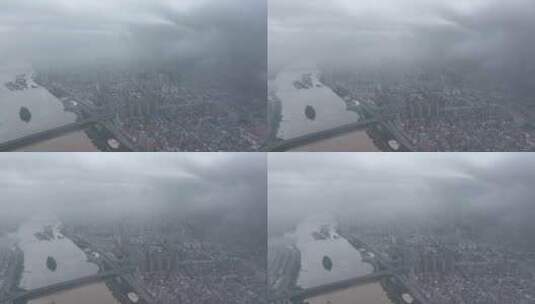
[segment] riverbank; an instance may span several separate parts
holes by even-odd
[[[282,103],[280,99],[276,95],[274,92],[270,92],[268,96],[268,104],[267,102],[268,110],[267,108],[268,113],[269,133],[267,141],[268,145],[277,141],[280,140],[278,137],[279,130],[282,119]]]
[[[301,290],[301,289],[297,287],[297,281],[300,268],[300,263],[301,259],[300,252],[292,242],[284,237],[279,239],[270,241],[268,249],[268,288],[270,291],[270,298],[273,299],[288,298],[293,294]]]
[[[65,111],[65,108],[61,101],[53,95],[46,89],[34,82],[34,72],[30,65],[20,65],[0,68],[0,99],[2,103],[0,114],[0,142],[5,143],[29,136],[43,131],[57,128],[61,126],[72,124],[76,121],[76,116],[74,113]],[[15,90],[9,89],[9,82],[16,78],[23,80],[26,84]],[[21,115],[22,111],[27,113],[23,118]]]
[[[78,279],[96,274],[100,269],[97,265],[90,262],[88,256],[73,242],[61,233],[61,223],[54,215],[35,215],[21,224],[13,236],[16,240],[20,253],[23,258],[19,260],[19,271],[20,277],[17,284],[16,292],[33,290]],[[89,301],[95,298],[100,299],[99,303],[108,304],[118,304],[101,292],[89,292],[90,284],[70,289],[57,291],[28,300],[20,299],[13,304],[34,304],[45,303],[68,304],[80,294],[84,294],[86,298],[81,300]],[[51,268],[48,261],[54,259],[57,267]],[[86,303],[83,301],[75,301],[79,303]]]
[[[40,152],[66,152],[85,151],[90,152],[99,151],[83,131],[61,129],[62,126],[71,125],[83,119],[82,113],[76,110],[75,103],[64,96],[44,86],[30,65],[9,71],[6,75],[0,75],[0,85],[2,84],[2,79],[13,73],[20,73],[27,83],[27,87],[16,91],[9,91],[0,86],[0,98],[3,99],[2,114],[0,118],[0,124],[5,123],[5,129],[0,131],[1,142],[5,143],[42,133],[42,137],[36,136],[26,142],[22,141],[18,147],[12,147],[17,151]],[[19,114],[19,109],[27,109],[30,119],[23,121]],[[53,132],[45,133],[52,130],[57,130]]]
[[[55,151],[59,150],[64,147],[69,151],[77,151],[90,152],[94,151],[111,152],[129,152],[133,150],[129,146],[122,142],[103,124],[96,123],[88,127],[81,131],[71,133],[60,139],[47,141],[30,149],[33,151],[43,151],[38,149],[42,147],[47,148],[54,149],[53,144],[59,144]],[[60,88],[48,85],[44,81],[40,81],[38,75],[34,79],[35,83],[44,88],[58,100],[62,102],[64,111],[72,113],[76,116],[76,122],[87,118],[89,114],[85,112],[84,106],[81,106],[81,102],[64,90]],[[77,133],[81,138],[73,138]],[[73,139],[72,144],[67,140]],[[75,148],[81,148],[78,150]]]
[[[23,289],[19,288],[20,283],[22,279],[22,275],[24,270],[24,254],[22,250],[16,245],[13,253],[13,257],[12,268],[9,270],[10,274],[8,277],[11,277],[10,281],[10,286],[7,288],[8,294],[12,294],[24,291]]]
[[[276,107],[271,114],[273,119],[280,119],[276,138],[286,140],[321,131],[330,129],[355,122],[359,120],[359,116],[353,112],[347,110],[345,102],[338,97],[330,88],[324,86],[318,78],[318,70],[312,67],[308,68],[288,67],[279,72],[274,80],[270,81],[270,99],[274,101]],[[312,109],[315,115],[307,115],[307,109]],[[280,103],[280,110],[276,104],[275,103]]]
[[[112,279],[105,282],[107,287],[112,293],[114,297],[119,303],[124,304],[132,304],[133,302],[129,299],[128,294],[131,293],[135,293],[134,289],[121,279]],[[148,303],[140,297],[136,304],[145,304]]]
[[[386,293],[388,297],[393,304],[409,304],[403,299],[403,295],[409,293],[406,287],[394,277],[388,277],[380,280],[379,282],[383,289]],[[347,238],[349,243],[357,250],[362,254],[368,256],[366,261],[374,266],[374,272],[382,269],[385,267],[377,257],[377,252],[361,241],[357,239],[353,238]],[[411,304],[416,304],[419,303],[415,301]],[[341,231],[341,235],[343,235]]]
[[[386,128],[381,123],[376,123],[376,124],[369,126],[365,131],[368,136],[373,142],[376,149],[382,152],[412,152],[409,148],[400,143],[398,139]],[[325,86],[330,88],[339,98],[345,101],[348,108],[349,109],[357,114],[364,119],[371,118],[366,110],[369,106],[363,109],[364,105],[357,102],[353,102],[354,98],[349,95],[349,91],[332,88],[326,83],[324,83]]]
[[[136,304],[144,304],[149,303],[141,297],[134,287],[129,284],[126,280],[120,277],[114,277],[116,278],[105,280],[104,282],[107,287],[111,292],[115,300],[122,304],[132,304],[132,301],[128,297],[128,293],[133,292],[140,298]],[[76,237],[70,236],[68,232],[64,230],[63,233],[73,241],[76,245],[87,254],[88,251],[94,251],[90,244],[83,240]],[[113,270],[106,260],[106,259],[99,254],[98,257],[88,257],[89,260],[99,266],[100,271],[108,271]]]
[[[309,134],[321,133],[325,136],[319,140],[310,142],[305,142],[301,145],[292,147],[287,151],[328,152],[366,152],[395,151],[388,146],[389,137],[377,131],[371,132],[364,130],[345,132],[336,129],[340,127],[356,123],[367,118],[352,107],[351,101],[349,101],[337,91],[325,84],[316,69],[296,70],[289,69],[280,72],[275,79],[270,81],[270,91],[268,99],[268,118],[271,126],[267,149],[271,150],[275,147],[285,146],[287,142],[292,142],[296,139],[304,138]],[[295,80],[304,79],[309,85],[295,86]],[[307,109],[313,109],[315,114],[313,118],[306,116]],[[329,130],[338,130],[336,132],[323,132]]]
[[[316,304],[332,303],[343,304],[352,304],[356,298],[368,304],[401,304],[404,290],[398,286],[394,280],[377,278],[354,285],[345,283],[338,288],[312,295],[305,299],[296,296],[301,291],[324,287],[330,284],[337,284],[345,280],[351,280],[357,277],[368,277],[384,270],[374,253],[343,235],[335,221],[329,217],[321,216],[311,218],[301,222],[292,233],[287,233],[283,239],[275,239],[270,242],[268,260],[270,279],[270,289],[276,292],[271,294],[271,303]],[[322,263],[326,256],[332,261],[331,267],[325,267]],[[300,255],[294,255],[290,251],[292,245]],[[284,289],[283,293],[278,287]],[[293,266],[298,264],[298,268]]]
[[[411,152],[406,147],[398,143],[400,148],[394,149],[388,142],[393,140],[397,142],[396,138],[387,130],[379,124],[377,124],[369,127],[366,132],[369,137],[374,143],[378,150],[382,152]]]
[[[132,152],[133,150],[128,147],[123,143],[118,140],[110,130],[101,124],[96,124],[84,130],[85,134],[89,137],[91,141],[100,151],[107,152]],[[116,141],[117,146],[113,148],[109,141]]]

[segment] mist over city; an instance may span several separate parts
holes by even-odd
[[[279,149],[287,150],[296,148],[307,151],[455,151],[530,151],[534,150],[532,121],[534,105],[532,94],[534,87],[535,60],[531,54],[535,51],[533,14],[535,10],[535,4],[530,0],[497,1],[493,0],[461,1],[383,0],[371,2],[359,2],[342,0],[328,1],[287,1],[275,0],[269,2],[269,59],[271,118],[275,122],[271,136],[284,143]],[[336,127],[352,124],[354,132],[336,132]],[[315,132],[333,130],[338,140]],[[304,148],[288,140],[309,145]],[[309,106],[308,115],[304,110]]]
[[[320,63],[325,63],[362,68],[368,65],[379,65],[392,63],[396,66],[406,64],[429,64],[433,65],[448,64],[452,62],[479,63],[486,67],[507,70],[515,68],[519,71],[533,69],[534,63],[531,54],[535,48],[535,43],[532,38],[534,29],[532,17],[535,7],[531,1],[523,0],[513,0],[504,5],[501,1],[492,0],[462,1],[428,1],[416,0],[360,2],[340,0],[330,1],[285,1],[275,0],[269,2],[270,14],[269,23],[270,37],[270,65],[275,67],[297,58],[304,58]]]
[[[535,157],[535,20],[535,0],[112,0],[0,0],[0,153],[0,177],[0,304],[511,304],[535,304]]]
[[[140,154],[127,157],[123,154],[59,154],[17,154],[0,156],[3,175],[0,183],[2,190],[0,221],[0,300],[9,303],[72,303],[73,298],[88,304],[98,299],[99,303],[197,303],[201,302],[244,303],[265,301],[266,209],[266,159],[264,154]]]
[[[255,75],[257,81],[261,81],[265,60],[265,41],[256,37],[265,36],[266,25],[265,18],[265,5],[260,1],[231,0],[223,4],[215,1],[206,0],[196,1],[133,1],[115,0],[98,3],[82,0],[66,2],[61,0],[35,1],[9,1],[2,2],[1,40],[5,43],[0,49],[3,61],[24,58],[47,66],[71,68],[69,64],[80,66],[99,64],[102,59],[105,64],[121,64],[138,65],[146,60],[149,65],[156,63],[164,64],[170,62],[199,61],[212,66],[242,71],[235,74],[250,80],[250,75]]]
[[[504,302],[529,303],[534,299],[535,287],[530,279],[534,276],[533,262],[535,246],[533,217],[535,213],[532,166],[533,162],[530,155],[517,153],[468,154],[433,153],[425,154],[329,153],[269,154],[268,203],[269,250],[268,269],[269,286],[279,300],[283,298],[311,303],[350,303],[350,299],[367,298],[370,303],[500,303]]]
[[[2,187],[4,205],[16,200],[15,209],[5,208],[1,211],[8,216],[19,213],[25,214],[29,211],[46,211],[61,212],[65,209],[78,210],[84,215],[92,210],[106,208],[107,214],[112,216],[129,215],[142,216],[148,212],[165,214],[170,209],[180,209],[180,216],[186,217],[187,213],[220,208],[239,208],[265,199],[265,162],[261,154],[241,157],[236,154],[201,154],[185,153],[177,156],[171,153],[157,154],[144,154],[128,157],[120,154],[105,156],[81,153],[61,153],[56,155],[40,154],[26,154],[1,155]],[[232,192],[227,191],[227,186],[237,190]]]
[[[0,117],[3,126],[0,135],[3,150],[62,151],[246,151],[259,150],[264,141],[267,55],[267,9],[265,1],[232,0],[223,2],[210,0],[192,1],[133,1],[115,0],[96,3],[84,0],[72,1],[51,0],[41,1],[9,1],[0,4],[0,64],[5,114]],[[58,132],[59,126],[72,132]]]

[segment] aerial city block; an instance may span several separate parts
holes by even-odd
[[[270,303],[347,304],[384,304],[388,303],[437,304],[463,303],[478,304],[511,303],[528,304],[535,302],[535,246],[533,216],[535,216],[533,180],[529,167],[535,165],[531,155],[485,154],[413,154],[404,157],[399,154],[379,154],[299,153],[295,154],[273,154],[269,156],[268,245],[268,283]]]
[[[238,304],[267,303],[266,284],[266,158],[264,154],[138,154],[127,157],[121,155],[106,157],[88,153],[71,155],[67,160],[64,154],[19,155],[0,155],[2,197],[0,204],[0,304],[65,304],[80,303],[119,304],[234,303]]]
[[[223,2],[211,0],[151,1],[108,1],[100,3],[84,0],[68,3],[58,0],[34,2],[7,0],[0,3],[0,151],[258,151],[265,146],[268,132],[266,107],[267,35],[267,6],[265,0],[232,0]]]
[[[268,94],[269,150],[277,151],[535,151],[534,105],[535,73],[535,26],[532,15],[535,11],[535,2],[527,0],[500,1],[492,0],[465,1],[415,0],[344,1],[271,0],[269,4],[268,47]]]

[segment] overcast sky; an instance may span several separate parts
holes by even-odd
[[[270,68],[277,68],[294,60],[309,60],[314,62],[361,66],[366,64],[389,63],[417,63],[432,60],[469,60],[481,63],[484,67],[501,68],[513,65],[515,69],[531,69],[535,67],[532,54],[535,50],[535,0],[448,0],[383,0],[365,1],[343,0],[269,0],[269,46]]]
[[[142,59],[201,59],[207,61],[221,61],[235,65],[235,69],[248,65],[253,68],[265,70],[266,58],[267,5],[265,0],[130,0],[1,0],[0,5],[0,58],[7,60],[16,60],[63,63],[68,60],[84,62],[102,58],[114,60],[125,59],[135,61]]]
[[[382,222],[401,219],[458,216],[480,218],[491,221],[495,227],[508,226],[527,227],[524,231],[535,232],[533,221],[535,217],[535,158],[527,153],[414,153],[407,154],[349,153],[287,153],[281,154],[270,154],[268,158],[269,168],[268,187],[269,191],[268,208],[270,224],[287,221],[297,221],[308,215],[327,212],[360,221]]]
[[[241,209],[263,213],[250,216],[265,218],[266,192],[266,162],[265,155],[260,153],[182,153],[132,154],[51,153],[37,154],[0,154],[0,215],[21,214],[32,214],[45,211],[64,213],[78,213],[105,216],[124,216],[155,215],[175,212],[182,217],[197,211],[223,210],[234,213]]]

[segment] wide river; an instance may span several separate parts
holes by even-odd
[[[362,261],[362,255],[347,240],[339,235],[336,231],[337,224],[335,219],[330,216],[315,216],[305,220],[298,225],[294,235],[297,247],[301,254],[301,266],[297,281],[297,285],[305,289],[360,276],[368,274],[373,272],[373,266]],[[339,290],[310,298],[305,301],[311,304],[387,304],[391,303],[382,287],[379,283],[370,283],[355,287]],[[332,268],[325,267],[323,261],[326,256],[332,261]]]
[[[281,120],[277,134],[278,138],[285,140],[355,122],[359,120],[359,115],[352,111],[347,111],[345,102],[328,87],[324,86],[319,80],[319,69],[299,66],[295,66],[286,68],[279,72],[274,80],[269,85],[281,103]],[[364,131],[355,131],[350,137],[346,136],[342,142],[334,140],[324,140],[305,146],[302,150],[321,151],[378,151],[373,142]],[[312,84],[307,88],[299,88],[294,84],[303,80],[308,75]],[[307,117],[305,110],[310,105],[315,111],[315,117],[311,118]]]
[[[32,76],[35,73],[30,65],[23,63],[11,63],[10,65],[0,65],[0,143],[15,139],[41,131],[50,129],[74,122],[77,119],[75,114],[64,110],[63,103],[49,92],[48,90],[38,85],[33,81]],[[97,151],[97,150],[87,136],[82,132],[75,132],[66,136],[60,137],[51,141],[38,144],[28,148],[29,151],[35,150],[44,151]],[[18,78],[25,79],[27,84],[27,88],[13,89],[8,88],[7,84],[16,81]],[[19,114],[22,106],[30,110],[31,116],[30,121],[23,121]]]
[[[22,224],[14,235],[24,254],[24,268],[19,288],[28,289],[33,289],[98,273],[99,267],[95,264],[88,262],[86,254],[69,239],[63,236],[60,232],[61,224],[58,219],[51,215],[37,215]],[[103,282],[89,285],[52,294],[29,302],[31,304],[70,304],[74,302],[81,303],[118,304],[111,292]],[[57,263],[56,269],[52,270],[47,267],[48,256],[54,258]],[[51,231],[52,236],[42,237],[46,230]]]

